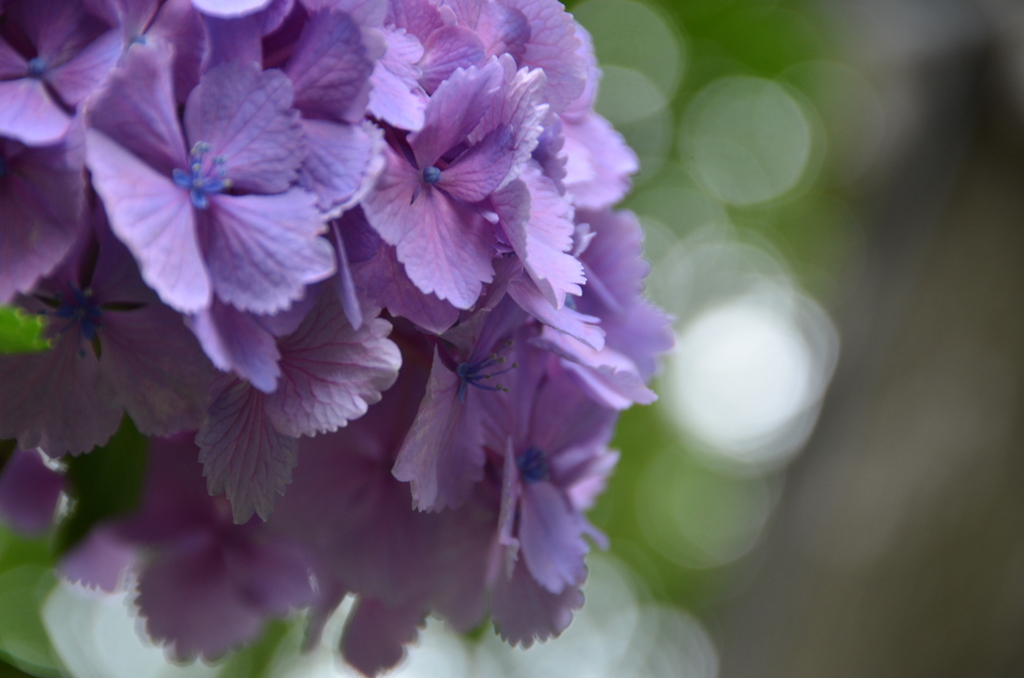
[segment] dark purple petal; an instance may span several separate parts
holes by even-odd
[[[99,88],[122,55],[123,44],[120,30],[112,29],[103,34],[70,60],[51,69],[46,76],[46,81],[52,85],[65,103],[71,106],[77,106],[87,97]]]
[[[211,307],[200,312],[190,318],[189,326],[200,342],[206,354],[217,368],[226,372],[233,372],[249,382],[259,390],[269,394],[275,389],[280,372],[278,363],[280,356],[275,339],[251,314],[238,310],[215,299]]]
[[[16,450],[0,471],[0,520],[18,532],[34,536],[44,534],[51,526],[64,484],[63,476],[46,466],[37,452]]]
[[[394,384],[402,358],[396,345],[386,338],[392,327],[387,321],[377,318],[366,323],[358,330],[352,330],[332,289],[325,287],[313,309],[294,333],[279,342],[282,376],[276,391],[268,396],[266,402],[267,417],[280,433],[295,437],[333,431],[364,414],[370,405],[380,400],[381,393]]]
[[[278,195],[212,196],[206,256],[217,297],[241,309],[266,314],[283,309],[302,296],[305,285],[330,277],[335,268],[333,252],[328,242],[318,235],[324,231],[323,220],[316,210],[313,194],[297,189]]]
[[[0,156],[7,165],[7,174],[0,178],[0,214],[4,214],[5,226],[0,233],[0,302],[9,301],[15,293],[28,291],[39,278],[55,267],[69,250],[81,228],[84,203],[84,147],[82,131],[79,126],[76,133],[70,134],[65,142],[51,147],[21,148],[16,142],[0,140]]]
[[[572,15],[565,11],[564,5],[557,0],[507,0],[504,4],[521,12],[526,18],[530,26],[530,37],[520,58],[515,59],[518,64],[544,70],[546,78],[545,98],[556,112],[561,111],[582,93],[589,73],[587,62],[579,52],[580,42]]]
[[[459,402],[460,378],[445,365],[435,351],[431,373],[426,392],[414,422],[402,446],[393,471],[396,479],[411,483],[414,504],[418,509],[435,511],[458,506],[468,497],[474,484],[482,477],[484,458],[478,397],[467,397],[465,403]]]
[[[341,652],[346,661],[366,676],[374,676],[397,665],[405,655],[405,646],[417,640],[419,628],[425,624],[426,612],[422,603],[417,601],[398,607],[390,608],[371,598],[360,598],[346,623],[341,642]]]
[[[264,521],[271,515],[276,495],[282,495],[291,479],[291,472],[297,461],[298,439],[279,433],[265,415],[266,395],[256,390],[250,385],[233,378],[223,378],[209,410],[209,419],[197,433],[196,442],[201,450],[199,459],[203,464],[210,494],[225,494],[231,504],[235,523],[245,523],[255,511]]]
[[[278,70],[260,71],[255,64],[231,62],[219,66],[207,72],[188,98],[184,119],[186,134],[190,144],[204,142],[210,145],[209,158],[224,157],[223,170],[235,188],[260,193],[277,193],[287,190],[295,181],[304,153],[298,112],[291,108],[293,96],[290,79]]]
[[[600,318],[581,313],[567,305],[556,310],[533,280],[523,276],[509,282],[508,293],[519,306],[543,323],[579,340],[589,346],[599,349],[605,345],[605,331],[598,325]]]
[[[556,594],[561,593],[567,587],[580,586],[586,577],[584,557],[589,549],[582,536],[582,517],[577,513],[561,490],[548,481],[523,483],[520,507],[520,518],[518,535],[521,546],[520,553],[534,580],[550,592]]]
[[[292,80],[295,93],[294,105],[308,117],[321,118],[356,123],[362,119],[369,95],[369,76],[374,71],[374,61],[384,53],[385,44],[374,44],[374,51],[368,50],[358,24],[346,14],[338,11],[322,11],[311,15],[305,26],[285,71]]]
[[[492,593],[492,616],[499,635],[510,644],[529,648],[537,639],[542,641],[560,634],[571,622],[574,611],[582,607],[585,598],[579,588],[567,587],[559,594],[554,594],[540,586],[531,576],[526,566],[521,561],[516,563],[509,577],[500,576]]]
[[[57,566],[62,575],[70,581],[88,587],[110,592],[115,592],[125,580],[124,573],[135,562],[135,546],[119,538],[112,530],[101,527],[94,527],[84,539],[63,556]]]
[[[121,409],[97,397],[99,364],[91,350],[81,355],[77,331],[71,331],[63,335],[50,350],[35,354],[0,356],[0,439],[16,439],[21,449],[41,448],[49,455],[55,457],[68,453],[79,454],[107,441],[117,428],[121,418]]]

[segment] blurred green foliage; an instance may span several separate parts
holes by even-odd
[[[49,343],[41,335],[45,325],[41,317],[26,314],[22,310],[9,307],[0,306],[0,354],[10,354],[42,351],[49,347]]]

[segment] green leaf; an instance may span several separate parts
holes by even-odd
[[[46,324],[40,316],[27,314],[20,309],[8,307],[0,307],[0,354],[37,352],[45,350],[50,346],[49,342],[40,335]]]
[[[85,537],[96,523],[130,513],[139,505],[145,473],[148,439],[138,432],[130,418],[124,415],[120,428],[105,446],[94,448],[90,453],[69,459],[67,473],[72,501],[71,511],[59,527],[56,542],[57,555],[65,553]]]

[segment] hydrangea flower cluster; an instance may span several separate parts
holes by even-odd
[[[111,438],[126,415],[149,441],[145,486],[136,512],[97,524],[61,564],[67,577],[107,589],[133,580],[146,631],[179,658],[215,657],[256,638],[267,619],[305,608],[312,643],[346,594],[358,597],[339,644],[343,658],[369,676],[396,664],[429,614],[464,632],[490,616],[503,639],[525,646],[561,633],[581,605],[588,543],[605,539],[585,518],[618,458],[608,447],[618,411],[656,398],[647,385],[671,339],[668,318],[642,298],[641,230],[633,214],[610,209],[627,193],[637,157],[593,107],[599,74],[589,37],[557,0],[0,0],[0,300],[46,316],[51,348],[41,353],[0,356],[0,438],[17,442],[0,479],[0,513],[21,530],[47,529],[65,480],[42,459],[84,454]]]

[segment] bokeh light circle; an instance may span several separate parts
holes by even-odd
[[[803,175],[811,155],[812,135],[811,125],[800,104],[780,85],[770,80],[735,75],[715,81],[698,94],[685,113],[681,129],[682,153],[696,180],[710,195],[728,204],[750,205],[778,198],[796,186]]]

